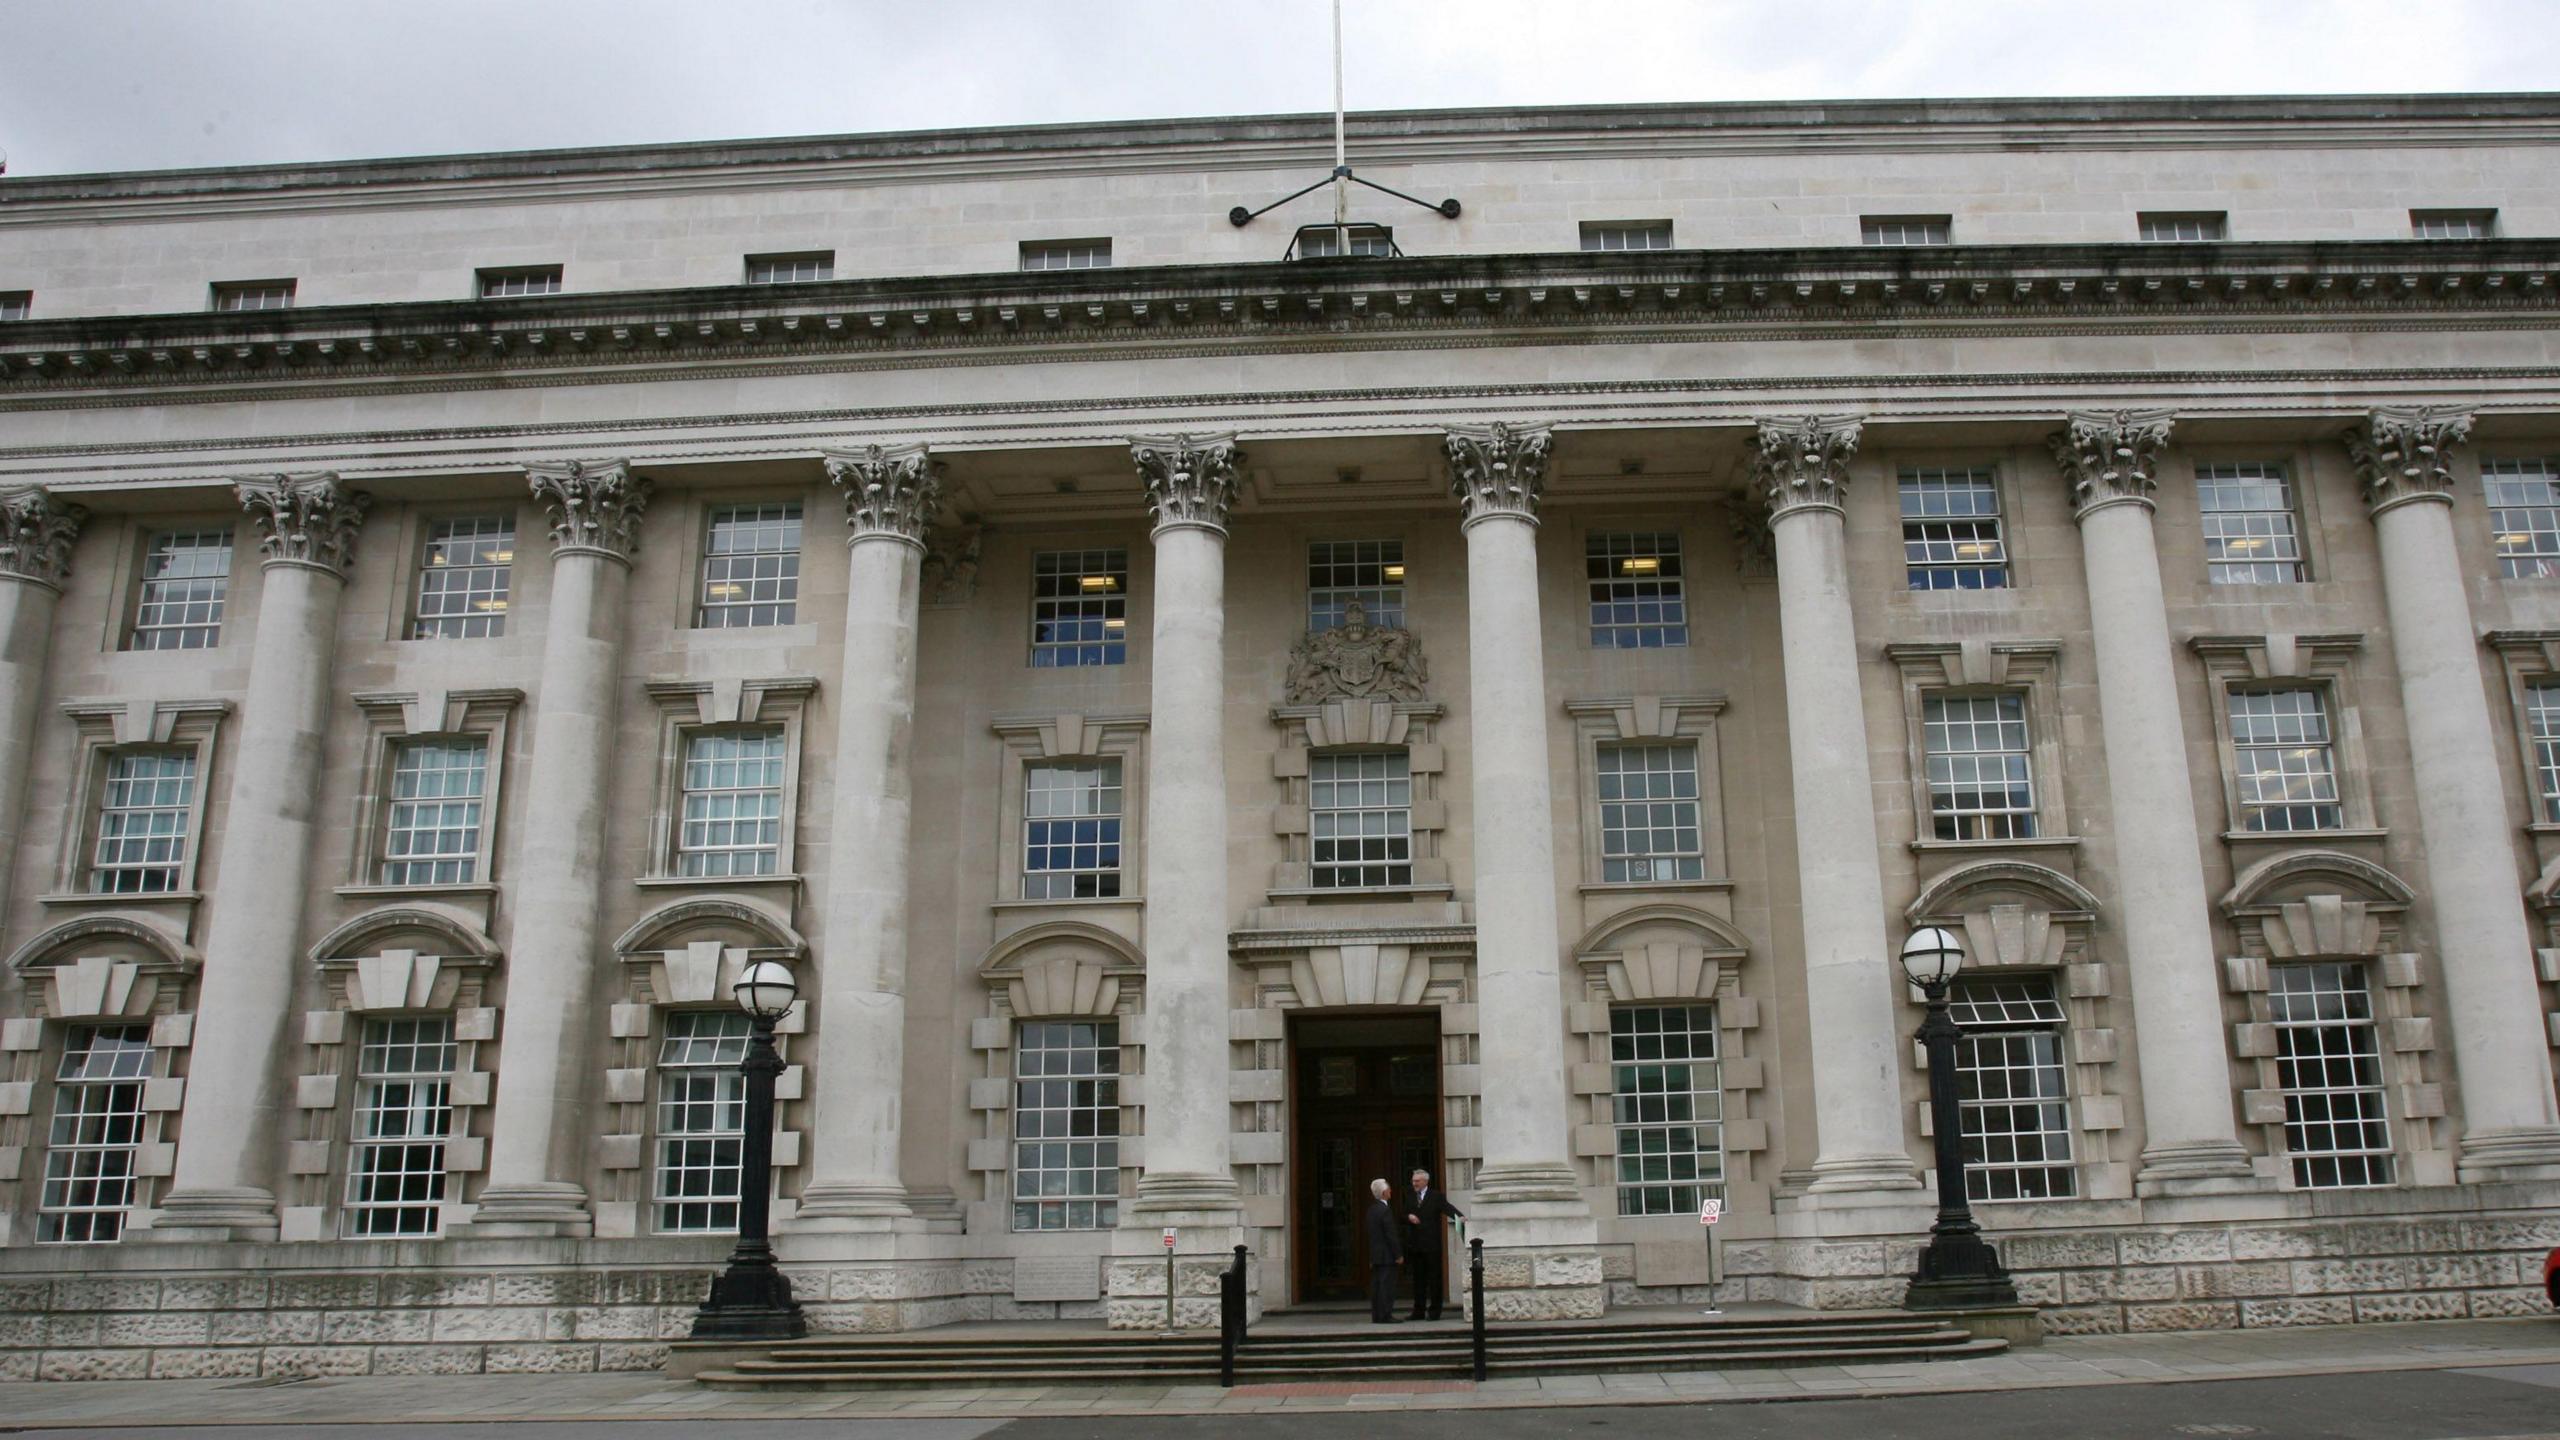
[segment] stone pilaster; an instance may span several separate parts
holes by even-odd
[[[1239,452],[1232,434],[1137,437],[1131,447],[1153,521],[1156,578],[1149,664],[1152,695],[1144,840],[1146,1087],[1142,1170],[1133,1202],[1124,1206],[1108,1275],[1109,1323],[1122,1329],[1162,1326],[1162,1270],[1159,1229],[1175,1229],[1177,1253],[1199,1268],[1246,1238],[1229,1158],[1227,799],[1222,742],[1225,524],[1236,494]],[[1196,1303],[1177,1315],[1183,1325],[1201,1323]]]
[[[824,1078],[815,1113],[810,1175],[792,1229],[873,1229],[910,1215],[900,1171],[911,785],[920,577],[925,531],[940,503],[940,486],[924,445],[822,452],[828,479],[844,493],[851,538],[843,665],[834,703],[839,717],[820,975],[816,977],[818,1075]]]
[[[1562,956],[1554,878],[1552,772],[1536,541],[1552,431],[1498,425],[1449,428],[1444,443],[1468,552],[1468,738],[1475,849],[1476,984],[1482,1067],[1503,1082],[1486,1086],[1481,1105],[1483,1148],[1474,1186],[1473,1231],[1487,1240],[1489,1309],[1510,1316],[1598,1314],[1596,1228],[1571,1159]]]
[[[164,1240],[275,1239],[279,1222],[269,1171],[278,1154],[283,1079],[278,1065],[302,954],[301,928],[316,825],[311,758],[323,748],[339,601],[368,497],[346,490],[331,473],[241,479],[235,493],[259,530],[264,559],[262,589],[209,919],[182,1142],[152,1238]]]
[[[583,1235],[593,1226],[579,1172],[592,1126],[580,1110],[570,1067],[594,1009],[606,836],[606,781],[612,761],[628,573],[651,486],[620,461],[533,465],[527,472],[531,493],[548,507],[554,553],[524,824],[511,891],[516,901],[507,957],[499,1062],[487,1181],[470,1228],[487,1235]]]
[[[2112,918],[2125,934],[2145,1138],[2135,1186],[2143,1194],[2178,1194],[2254,1187],[2251,1162],[2237,1135],[2229,1060],[2226,1056],[2212,927],[2154,530],[2155,468],[2172,432],[2173,417],[2167,411],[2074,413],[2049,443],[2073,496],[2088,585],[2113,831],[2118,902]]]
[[[5,912],[16,847],[22,824],[30,754],[34,741],[54,619],[61,590],[69,578],[71,549],[88,515],[84,507],[56,500],[41,487],[29,486],[0,491],[0,914]]]
[[[1893,1001],[1903,983],[1895,961],[1897,937],[1888,935],[1845,545],[1847,466],[1859,443],[1862,422],[1853,417],[1805,417],[1760,420],[1753,479],[1770,504],[1777,568],[1809,1018],[1813,1036],[1814,1105],[1818,1145],[1809,1191],[1820,1194],[1916,1190],[1920,1181],[1905,1148],[1900,1060],[1904,1050]]]
[[[2387,613],[2409,735],[2425,872],[2459,1087],[2457,1177],[2465,1182],[2560,1177],[2560,1118],[2537,984],[2534,948],[2520,896],[2524,875],[2514,845],[2508,793],[2477,659],[2478,645],[2452,525],[2452,454],[2469,436],[2471,416],[2444,409],[2384,410],[2345,438],[2377,531]]]

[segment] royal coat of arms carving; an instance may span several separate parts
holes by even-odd
[[[1427,664],[1413,635],[1406,629],[1371,624],[1364,606],[1356,601],[1347,604],[1340,626],[1301,637],[1294,645],[1286,682],[1286,701],[1293,704],[1315,704],[1335,699],[1373,697],[1406,702],[1422,701],[1428,678]]]

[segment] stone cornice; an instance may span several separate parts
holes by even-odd
[[[1237,490],[1236,468],[1241,456],[1233,432],[1192,435],[1137,436],[1130,441],[1133,460],[1146,489],[1146,499],[1155,533],[1178,528],[1201,528],[1223,533]]]
[[[1450,426],[1443,435],[1443,446],[1451,467],[1451,494],[1460,502],[1464,526],[1495,515],[1513,516],[1535,524],[1553,439],[1551,426],[1518,427],[1498,422],[1485,426]]]
[[[295,309],[16,321],[0,330],[0,395],[187,384],[290,384],[377,377],[588,371],[693,362],[1051,350],[1108,343],[1226,345],[1312,336],[1355,347],[1365,334],[1670,332],[1819,326],[2140,323],[2175,326],[2423,317],[2544,317],[2560,309],[2560,240],[2298,244],[1868,247],[1354,259],[958,276]]]
[[[0,576],[29,581],[59,590],[68,579],[71,549],[90,512],[80,505],[56,501],[42,486],[23,486],[0,491]]]
[[[326,472],[246,478],[235,481],[236,496],[259,530],[266,565],[299,566],[321,570],[343,579],[351,566],[357,533],[372,498],[343,486],[336,474]]]
[[[877,444],[857,449],[823,451],[822,457],[829,482],[843,490],[850,541],[883,536],[925,549],[925,533],[941,503],[940,482],[926,444],[913,444],[885,447]]]
[[[1805,416],[1763,418],[1758,421],[1750,484],[1765,497],[1771,527],[1792,514],[1809,510],[1825,510],[1845,514],[1845,497],[1849,482],[1847,464],[1859,445],[1864,421],[1859,416]]]
[[[2450,503],[2454,481],[2450,466],[2452,452],[2469,438],[2474,418],[2466,411],[2445,407],[2375,409],[2363,427],[2350,430],[2342,437],[2370,514],[2376,516],[2398,505],[2423,500]]]
[[[2175,416],[2164,410],[2074,412],[2067,417],[2066,429],[2049,437],[2048,444],[2071,488],[2075,519],[2084,519],[2092,512],[2116,504],[2137,504],[2151,509],[2156,488],[2154,470],[2171,434]]]
[[[652,489],[649,480],[632,475],[627,461],[571,461],[530,466],[525,469],[532,495],[546,505],[552,539],[557,552],[585,551],[602,554],[627,564],[636,551],[639,525]]]

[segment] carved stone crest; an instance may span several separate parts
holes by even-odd
[[[1293,648],[1284,695],[1290,704],[1313,704],[1339,698],[1376,697],[1405,702],[1420,702],[1428,681],[1428,667],[1415,637],[1405,628],[1372,625],[1361,602],[1347,603],[1341,626],[1301,637]]]

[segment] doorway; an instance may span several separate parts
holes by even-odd
[[[1436,1008],[1317,1016],[1294,1020],[1289,1029],[1294,1125],[1291,1249],[1296,1258],[1293,1295],[1298,1302],[1366,1299],[1369,1262],[1365,1218],[1370,1180],[1384,1178],[1400,1190],[1414,1168],[1441,1175],[1439,1020]]]

